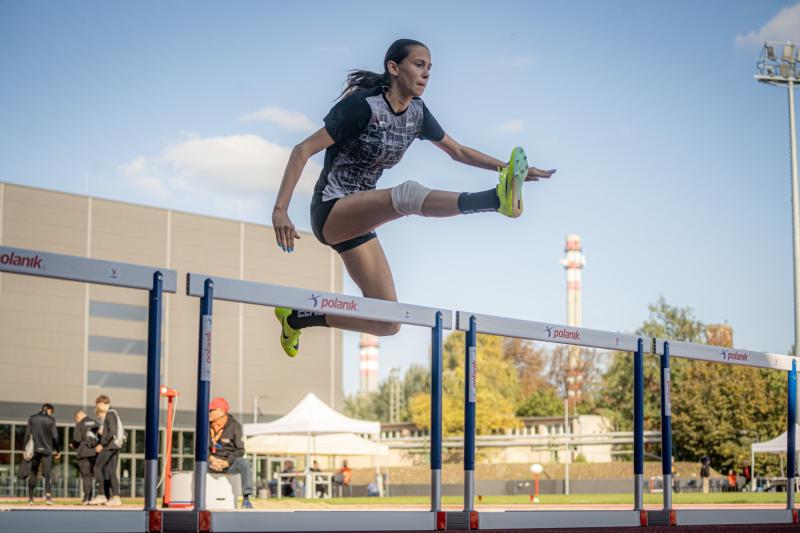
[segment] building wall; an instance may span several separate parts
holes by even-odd
[[[270,227],[89,197],[0,183],[0,242],[4,245],[175,269],[178,273],[178,294],[165,296],[164,307],[162,382],[178,391],[180,419],[190,421],[189,412],[194,411],[197,367],[199,299],[185,296],[185,273],[195,272],[340,293],[342,275],[339,257],[309,234],[303,234],[302,245],[290,256],[279,250]],[[91,406],[98,393],[109,394],[114,405],[124,409],[131,426],[143,425],[144,415],[148,297],[147,292],[10,274],[0,274],[0,399],[0,420],[21,420],[44,402],[54,403],[62,421],[75,406]],[[218,301],[214,304],[215,350],[212,371],[212,396],[225,396],[234,414],[251,421],[254,398],[261,396],[259,410],[270,418],[284,414],[310,391],[339,410],[343,407],[341,333],[335,329],[315,328],[303,332],[301,355],[293,360],[284,355],[278,342],[279,329],[271,308]]]

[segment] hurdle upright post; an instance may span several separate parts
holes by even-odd
[[[153,285],[149,293],[148,341],[147,356],[146,412],[145,445],[145,494],[144,507],[146,511],[155,510],[157,505],[158,461],[160,398],[161,344],[163,280],[163,275],[159,270],[153,273]]]
[[[205,510],[206,480],[208,471],[210,380],[211,376],[212,344],[212,325],[213,293],[214,285],[212,279],[206,279],[204,285],[204,293],[200,302],[200,315],[198,367],[196,415],[194,501],[194,509],[198,511]]]
[[[634,510],[639,511],[644,510],[643,501],[644,447],[644,358],[643,339],[639,338],[637,344],[637,349],[634,353],[634,405],[633,409],[634,449]]]
[[[663,497],[663,509],[668,512],[672,510],[672,442],[671,419],[671,388],[669,352],[669,342],[664,340],[664,348],[661,357],[661,431],[662,457]]]
[[[441,511],[441,485],[442,451],[442,375],[443,358],[442,349],[443,338],[442,313],[437,311],[434,326],[432,330],[431,369],[431,450],[430,462],[431,466],[431,512],[437,512]]]
[[[788,410],[787,423],[788,427],[787,434],[787,509],[793,510],[795,502],[795,482],[796,460],[796,450],[797,386],[796,360],[793,359],[791,369],[788,373]]]
[[[471,316],[469,320],[469,329],[466,334],[465,349],[465,410],[464,429],[465,433],[464,440],[464,512],[474,511],[475,486],[474,470],[475,466],[476,404],[477,388],[477,361],[476,357],[477,335],[476,316]]]

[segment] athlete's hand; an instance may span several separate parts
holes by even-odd
[[[299,235],[290,219],[286,210],[277,208],[273,210],[272,220],[278,246],[282,248],[285,252],[292,253],[294,246],[294,239],[301,239]]]
[[[546,170],[542,170],[532,166],[528,168],[528,173],[525,181],[537,181],[541,178],[550,178],[556,171],[556,169]]]

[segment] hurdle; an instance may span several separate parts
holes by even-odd
[[[662,474],[664,481],[662,513],[660,517],[652,516],[665,525],[704,525],[765,524],[798,523],[798,512],[794,508],[794,501],[796,442],[797,357],[736,348],[730,348],[657,338],[653,338],[653,353],[660,357],[661,409],[662,433]],[[787,372],[787,427],[787,501],[785,509],[734,509],[718,510],[684,509],[675,512],[672,505],[672,462],[671,385],[669,361],[671,356],[724,364],[755,367]]]
[[[727,509],[723,511],[695,509],[674,510],[672,503],[672,449],[670,357],[675,357],[787,371],[788,424],[787,447],[787,488],[794,487],[797,380],[796,372],[797,358],[769,353],[640,336],[457,311],[455,329],[466,332],[465,365],[467,378],[465,382],[464,509],[460,516],[455,516],[461,524],[472,529],[536,528],[559,527],[604,527],[675,525],[798,524],[798,514],[794,507],[794,491],[787,490],[787,509]],[[634,359],[634,511],[512,511],[478,514],[474,509],[474,470],[475,400],[477,387],[476,342],[477,333],[481,333],[612,350],[632,352]],[[644,384],[643,359],[645,346],[650,346],[649,354],[660,357],[660,370],[662,473],[664,482],[662,511],[645,511],[643,505],[644,427]]]
[[[644,375],[643,368],[644,346],[651,345],[650,338],[628,334],[494,316],[462,311],[457,311],[455,329],[466,332],[465,353],[465,398],[464,417],[465,421],[464,450],[464,504],[462,513],[448,513],[448,522],[469,529],[500,529],[594,527],[634,527],[647,525],[647,515],[643,506],[644,442]],[[564,344],[631,352],[634,357],[634,505],[633,510],[558,511],[554,510],[489,512],[478,513],[475,509],[475,485],[474,472],[476,427],[475,420],[477,389],[477,333]]]
[[[175,270],[119,262],[81,257],[6,246],[0,246],[0,272],[112,286],[149,291],[146,404],[145,491],[144,512],[156,509],[158,473],[159,418],[161,353],[161,327],[163,315],[162,296],[164,292],[173,293],[177,292],[177,274]],[[47,530],[47,524],[60,531],[108,530],[110,526],[113,531],[143,531],[147,515],[141,511],[97,511],[89,513],[76,513],[68,511],[47,511],[24,510],[0,513],[0,531],[32,531]],[[108,526],[109,517],[112,512],[116,525]]]
[[[358,531],[373,530],[381,523],[381,529],[406,530],[427,530],[444,529],[445,516],[441,504],[442,432],[442,356],[443,329],[452,329],[452,312],[447,310],[375,299],[192,273],[188,273],[186,287],[187,295],[200,298],[198,366],[198,382],[195,459],[195,484],[194,501],[199,523],[217,532],[308,531]],[[205,478],[208,471],[208,407],[213,354],[212,329],[213,303],[214,299],[272,307],[286,307],[301,311],[322,312],[337,316],[344,316],[430,328],[432,345],[431,364],[431,447],[430,455],[431,475],[430,511],[386,511],[317,513],[313,512],[293,512],[243,513],[219,511],[211,513],[205,507]]]

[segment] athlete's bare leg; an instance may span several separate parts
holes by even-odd
[[[391,189],[379,189],[355,193],[342,198],[335,204],[328,217],[323,230],[323,236],[328,243],[335,244],[363,235],[385,223],[403,217],[395,209],[392,203]],[[458,197],[460,193],[446,191],[434,190],[425,198],[422,207],[423,215],[431,217],[448,217],[460,214],[458,206]]]
[[[397,296],[391,271],[388,262],[378,239],[376,238],[341,254],[342,259],[349,274],[361,290],[364,296],[367,297],[397,302]],[[353,331],[368,333],[379,336],[395,335],[400,330],[400,324],[375,321],[350,317],[327,315],[325,320],[329,326]]]

